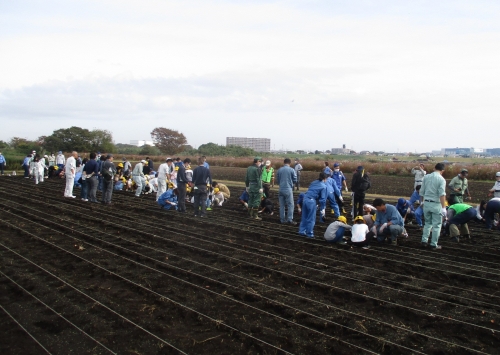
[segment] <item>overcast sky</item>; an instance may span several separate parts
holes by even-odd
[[[227,136],[271,138],[271,148],[326,150],[344,144],[354,150],[423,151],[457,146],[483,148],[500,147],[497,130],[500,112],[500,1],[339,1],[181,0],[18,1],[0,0],[0,139],[8,141],[13,135],[33,139],[74,125],[90,129],[97,128],[111,130],[117,143],[127,143],[133,139],[149,139],[152,128],[162,126],[182,131],[193,146],[210,142],[224,144]]]

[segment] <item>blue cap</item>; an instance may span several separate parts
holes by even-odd
[[[335,167],[339,167],[341,165],[337,162],[335,162],[333,166]]]
[[[406,201],[404,198],[399,198],[397,203],[398,207],[403,207],[405,205]]]

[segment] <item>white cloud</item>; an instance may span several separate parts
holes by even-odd
[[[159,125],[183,130],[190,141],[224,143],[226,136],[269,136],[279,147],[327,149],[345,143],[358,149],[397,150],[431,150],[447,145],[497,146],[496,139],[484,137],[484,127],[492,125],[498,115],[500,40],[497,4],[453,2],[438,6],[426,2],[413,5],[389,2],[379,8],[352,5],[347,7],[326,2],[292,2],[152,1],[136,2],[101,1],[59,4],[57,12],[50,9],[29,13],[15,8],[0,15],[11,26],[0,29],[0,120],[21,119],[30,123],[24,131],[33,138],[71,124],[110,129],[118,141],[148,137],[151,128]],[[14,127],[0,133],[5,140],[16,134]],[[207,121],[218,127],[206,137]],[[141,125],[130,128],[131,122],[140,118]],[[455,134],[449,134],[455,124],[458,130]]]

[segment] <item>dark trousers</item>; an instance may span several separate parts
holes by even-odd
[[[4,175],[4,169],[5,163],[0,163],[0,167],[1,175]]]
[[[88,183],[87,179],[83,180],[82,178],[81,190],[80,197],[83,199],[87,199],[88,193]]]
[[[26,177],[24,178],[29,177],[29,165],[23,165],[24,173],[24,177]]]
[[[106,203],[110,203],[111,202],[113,187],[113,180],[107,181],[104,179],[102,180],[103,184],[102,197],[102,202]]]
[[[353,202],[354,214],[356,214],[352,217],[359,216],[363,216],[363,208],[365,197],[365,193],[363,192],[356,192],[354,193]]]
[[[462,225],[467,223],[472,220],[476,217],[477,212],[475,208],[470,208],[456,215],[450,220],[449,224]]]
[[[339,197],[335,195],[335,199],[340,210],[344,207],[344,204],[342,200],[341,201]]]
[[[298,173],[297,174],[297,182],[293,184],[296,186],[296,190],[298,191],[300,186],[300,175],[302,174]]]
[[[194,215],[200,215],[199,208],[201,205],[201,216],[205,216],[206,214],[206,202],[207,196],[206,185],[197,185],[195,189],[194,190]]]
[[[186,210],[185,206],[186,188],[186,184],[183,182],[179,182],[177,187],[178,195],[178,211],[181,212],[185,212]]]
[[[263,181],[262,188],[263,186],[263,191],[266,196],[266,198],[269,198],[270,196],[270,184],[268,183],[264,183]]]
[[[88,197],[91,202],[97,202],[96,194],[98,181],[96,176],[92,176],[91,178],[86,179],[88,187],[89,197]]]
[[[364,241],[358,242],[352,242],[351,245],[357,247],[361,247],[368,246],[369,244],[369,240],[367,237]]]
[[[491,230],[493,226],[494,216],[495,213],[500,213],[500,201],[496,200],[488,201],[485,212],[484,217],[486,221],[486,227]]]

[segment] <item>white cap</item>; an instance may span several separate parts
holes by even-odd
[[[271,163],[268,159],[265,163],[266,166],[270,166],[271,164]]]
[[[141,163],[146,163],[146,160],[142,159],[144,160],[141,160]]]
[[[500,172],[497,172],[496,175],[496,177],[500,177]]]

